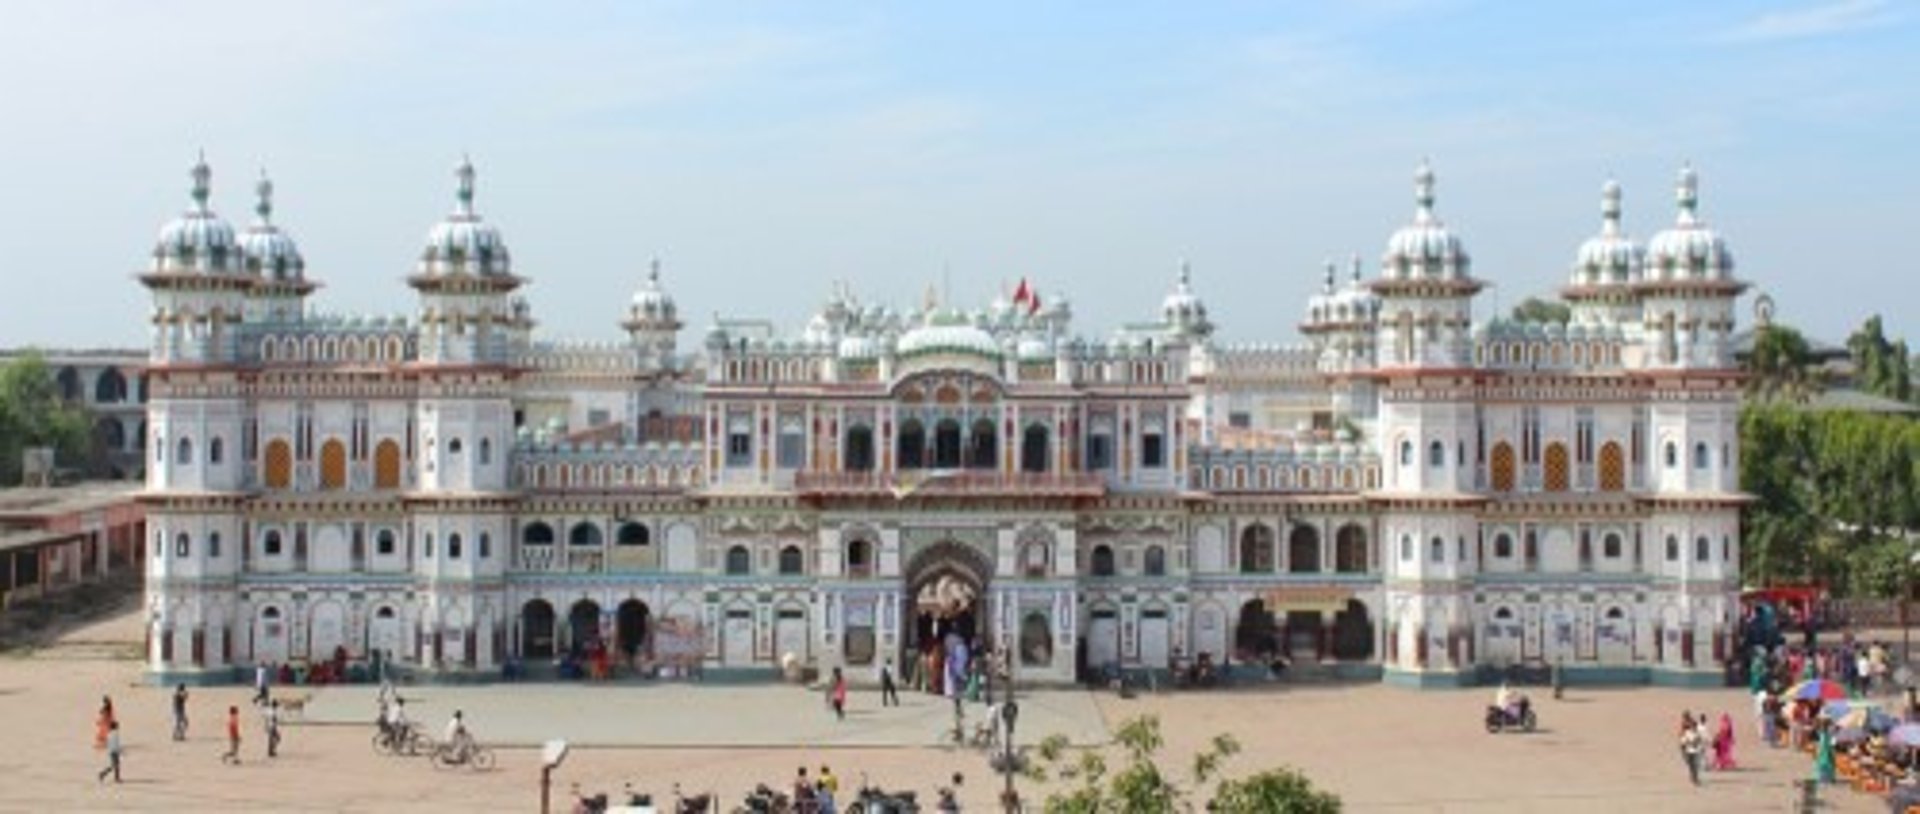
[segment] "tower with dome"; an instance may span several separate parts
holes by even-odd
[[[1675,220],[1642,246],[1628,236],[1619,183],[1605,183],[1600,231],[1574,249],[1564,325],[1476,315],[1484,285],[1460,236],[1438,217],[1437,174],[1420,164],[1412,220],[1390,234],[1378,270],[1327,262],[1294,342],[1224,342],[1184,260],[1157,310],[1098,337],[1078,332],[1067,292],[890,306],[837,281],[791,331],[772,319],[714,313],[692,341],[660,260],[648,262],[624,307],[602,315],[605,340],[558,340],[540,332],[501,230],[478,213],[474,165],[456,165],[453,209],[433,225],[407,279],[415,304],[408,316],[330,314],[317,308],[305,254],[276,218],[275,186],[262,174],[253,189],[255,219],[240,233],[214,212],[211,168],[192,166],[188,209],[164,225],[139,280],[150,293],[148,676],[157,681],[229,682],[256,663],[362,675],[376,663],[423,680],[483,680],[507,670],[550,681],[603,671],[668,679],[699,672],[773,679],[789,661],[864,677],[882,659],[909,670],[950,635],[1006,651],[1022,684],[1066,683],[1113,668],[1171,673],[1204,658],[1251,674],[1281,656],[1303,673],[1422,686],[1473,684],[1516,662],[1556,662],[1589,682],[1711,684],[1731,653],[1739,556],[1736,420],[1740,381],[1729,347],[1740,283],[1724,240],[1701,220],[1697,174],[1681,171]]]

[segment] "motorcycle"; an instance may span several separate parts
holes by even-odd
[[[1494,705],[1488,705],[1484,724],[1489,733],[1498,733],[1507,729],[1517,729],[1529,732],[1533,732],[1537,724],[1537,718],[1530,704],[1522,699],[1512,711]]]
[[[746,797],[739,811],[748,814],[787,814],[793,810],[787,795],[771,788],[764,784],[758,784],[753,792]]]
[[[848,814],[918,814],[919,810],[916,793],[912,791],[895,792],[891,793],[867,784],[863,776],[861,786],[853,799],[845,809]]]
[[[680,785],[676,783],[673,790],[675,801],[675,814],[707,814],[714,810],[714,796],[710,793],[695,795],[691,797],[683,796]]]

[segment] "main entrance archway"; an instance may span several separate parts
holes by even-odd
[[[975,650],[991,645],[987,590],[993,567],[988,557],[977,549],[957,541],[943,541],[915,553],[905,569],[906,583],[904,617],[908,622],[901,659],[929,677],[926,685],[931,692],[942,693],[948,676],[959,673],[971,660]]]
[[[642,649],[647,643],[650,614],[650,610],[644,602],[636,599],[628,599],[619,605],[616,614],[616,626],[618,647],[623,655],[630,658]]]

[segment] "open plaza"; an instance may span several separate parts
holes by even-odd
[[[0,769],[6,776],[0,811],[537,811],[541,741],[560,737],[577,744],[554,776],[554,811],[570,810],[570,787],[618,793],[627,782],[669,801],[673,787],[716,794],[729,812],[756,782],[785,787],[798,767],[830,766],[847,789],[865,779],[889,789],[914,788],[925,803],[954,771],[966,775],[959,797],[965,811],[995,811],[999,785],[982,752],[937,744],[949,707],[930,696],[905,692],[901,707],[881,709],[877,692],[855,691],[846,722],[835,722],[816,692],[784,685],[524,684],[402,686],[414,718],[436,737],[454,708],[463,710],[477,739],[499,752],[492,771],[437,770],[425,758],[379,756],[370,747],[374,701],[369,686],[275,688],[280,698],[309,697],[304,719],[292,715],[279,758],[266,759],[260,723],[245,686],[191,688],[189,739],[170,740],[168,690],[140,682],[138,618],[125,616],[70,632],[52,646],[0,662]],[[1288,764],[1340,796],[1350,812],[1717,812],[1790,810],[1796,780],[1809,775],[1805,754],[1755,747],[1750,700],[1739,691],[1659,688],[1570,689],[1562,701],[1536,690],[1541,728],[1532,734],[1487,734],[1480,719],[1491,693],[1482,689],[1415,691],[1378,684],[1265,685],[1228,690],[1167,692],[1122,699],[1111,693],[1052,689],[1024,697],[1020,744],[1058,733],[1085,745],[1103,742],[1120,721],[1143,714],[1158,715],[1168,738],[1164,765],[1181,772],[1191,754],[1216,733],[1232,733],[1247,749],[1230,763],[1230,776]],[[1706,774],[1703,786],[1692,787],[1674,749],[1673,724],[1683,709],[1739,721],[1738,771]],[[125,733],[124,783],[96,783],[104,756],[92,748],[92,720],[101,694],[112,695]],[[1879,800],[1837,785],[1822,794],[1826,812],[1884,811]],[[242,764],[224,765],[223,714],[233,704],[243,710]],[[1031,807],[1047,790],[1022,780],[1019,787]]]

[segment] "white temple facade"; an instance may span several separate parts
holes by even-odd
[[[1566,325],[1474,319],[1478,279],[1463,243],[1437,216],[1432,171],[1419,169],[1413,221],[1393,233],[1376,273],[1329,265],[1294,346],[1222,344],[1184,264],[1158,314],[1101,340],[1075,335],[1066,296],[1028,292],[974,311],[936,302],[898,311],[837,287],[798,333],[752,318],[717,318],[697,342],[682,342],[680,314],[654,262],[624,313],[602,315],[625,339],[595,345],[540,340],[503,235],[475,209],[473,167],[460,164],[454,210],[432,229],[410,279],[415,312],[398,317],[323,317],[306,302],[317,286],[292,238],[273,222],[272,185],[260,179],[253,225],[237,231],[212,210],[206,163],[194,166],[190,208],[163,228],[142,282],[152,295],[147,462],[149,678],[156,681],[228,681],[250,665],[380,659],[424,679],[491,678],[511,662],[535,676],[587,648],[605,648],[627,672],[774,674],[785,659],[866,678],[878,659],[900,664],[948,630],[1009,652],[1021,683],[1064,683],[1108,668],[1168,671],[1199,657],[1247,670],[1285,653],[1295,669],[1420,686],[1468,684],[1512,663],[1562,663],[1576,681],[1717,683],[1738,620],[1739,509],[1734,303],[1743,290],[1724,242],[1699,219],[1696,175],[1682,171],[1674,221],[1643,248],[1622,229],[1619,186],[1604,187],[1602,230],[1576,253]]]

